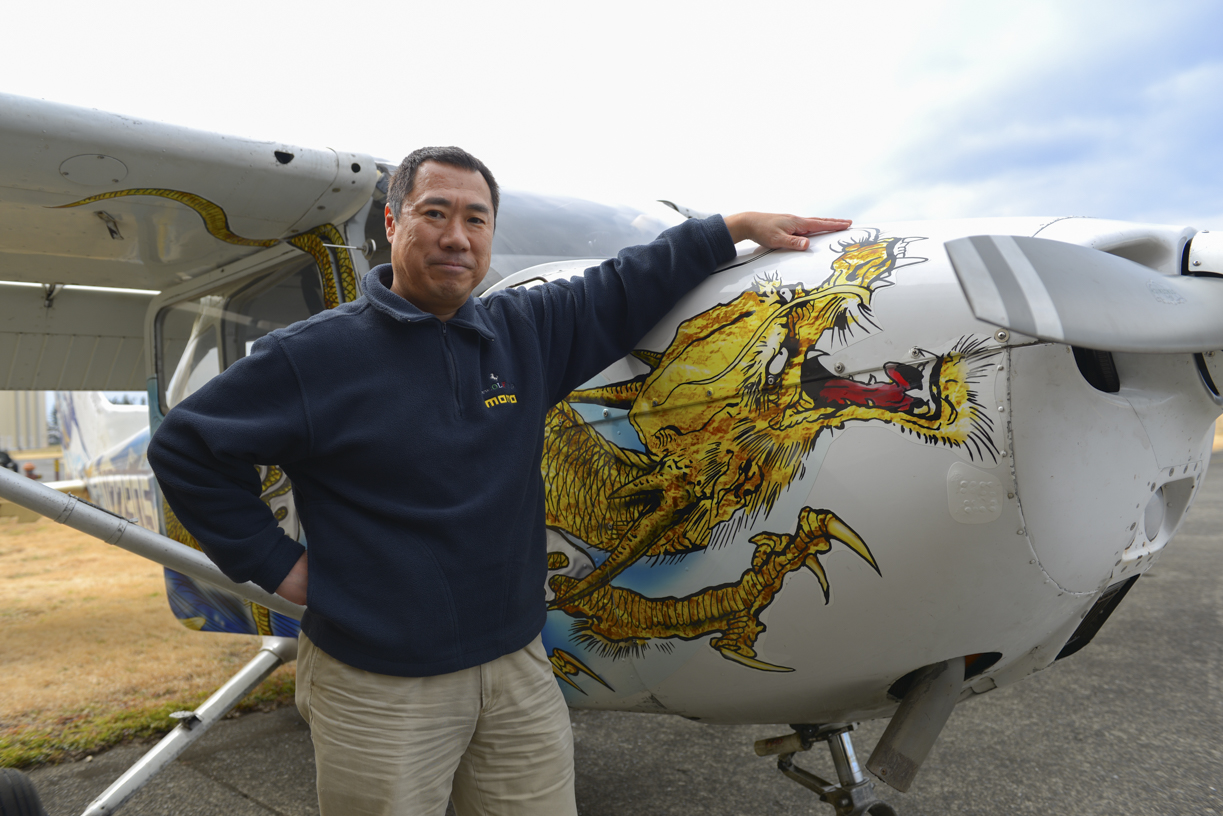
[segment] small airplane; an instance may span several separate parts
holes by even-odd
[[[633,351],[574,392],[549,415],[543,466],[548,532],[545,645],[571,707],[675,714],[709,723],[793,723],[793,732],[754,746],[840,814],[893,815],[856,758],[850,734],[860,720],[891,718],[865,769],[898,790],[907,790],[956,703],[1027,677],[1084,648],[1178,530],[1208,469],[1215,420],[1223,410],[1223,282],[1223,236],[1190,228],[1079,218],[998,218],[886,223],[815,237],[805,252],[769,251],[750,245],[684,299]],[[111,813],[282,661],[293,659],[300,606],[221,576],[163,502],[143,456],[150,433],[168,410],[238,358],[263,334],[360,296],[361,275],[388,257],[380,220],[391,166],[367,155],[243,140],[9,96],[0,96],[0,208],[0,367],[5,388],[59,390],[67,464],[84,479],[95,507],[1,471],[0,495],[166,564],[170,609],[191,629],[262,634],[266,645],[257,657],[85,811]],[[679,206],[635,209],[511,192],[504,193],[488,287],[536,286],[571,275],[696,213]],[[260,467],[263,496],[287,533],[306,543],[286,475],[271,463]],[[827,781],[796,765],[794,755],[826,741],[839,778]],[[81,392],[141,388],[150,395],[147,413]]]

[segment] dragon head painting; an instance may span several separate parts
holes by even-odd
[[[737,583],[708,588],[687,598],[651,599],[611,582],[640,559],[675,557],[700,551],[771,510],[784,490],[801,474],[818,438],[852,423],[885,422],[928,442],[967,447],[976,456],[993,455],[992,421],[972,392],[984,364],[983,342],[963,339],[950,350],[918,364],[891,362],[881,368],[886,380],[862,382],[834,374],[823,364],[828,344],[844,343],[855,330],[874,330],[871,298],[901,268],[927,260],[907,254],[916,237],[885,237],[873,229],[835,244],[830,276],[819,286],[781,285],[776,276],[763,275],[738,296],[685,320],[663,352],[637,351],[649,372],[632,380],[574,392],[549,415],[543,472],[548,489],[547,524],[568,540],[607,554],[597,566],[554,572],[549,584],[552,607],[572,616],[579,639],[615,654],[659,638],[693,638],[720,633],[710,644],[728,658],[758,669],[781,669],[756,659],[753,646],[763,627],[759,617],[789,572],[806,567],[816,574],[827,597],[829,582],[817,556],[839,540],[878,570],[867,544],[832,511],[805,508],[792,535],[762,533],[751,539],[757,550],[751,567]],[[644,450],[617,446],[584,420],[572,406],[583,403],[623,409]],[[556,551],[551,566],[561,569],[573,559]],[[554,660],[559,675],[572,674],[571,654],[564,669]]]

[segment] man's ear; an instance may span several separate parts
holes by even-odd
[[[392,241],[395,230],[395,220],[393,212],[389,204],[384,207],[384,211],[386,226],[386,235],[388,241]]]

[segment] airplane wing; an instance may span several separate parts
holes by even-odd
[[[367,205],[381,172],[375,160],[368,155],[232,137],[0,93],[0,265],[0,290],[0,389],[143,390],[146,374],[144,316],[154,294],[285,242],[310,240],[309,231],[344,224]],[[71,285],[146,290],[119,292],[74,289]]]
[[[0,279],[161,290],[327,223],[340,224],[353,216],[369,199],[379,173],[375,160],[367,155],[228,136],[8,95],[0,95],[0,222]]]
[[[1100,350],[1142,353],[1199,352],[1223,348],[1223,281],[1216,276],[1223,271],[1223,252],[1216,251],[1216,235],[1200,232],[1192,241],[1188,258],[1191,275],[1169,275],[1115,254],[1060,241],[1021,236],[979,235],[946,242],[946,250],[975,316],[991,324],[1040,339]],[[1192,267],[1196,255],[1200,267]]]

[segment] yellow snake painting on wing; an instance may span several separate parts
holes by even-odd
[[[630,380],[575,391],[549,414],[542,470],[547,489],[546,523],[566,546],[549,548],[549,606],[572,620],[570,641],[604,656],[639,654],[650,644],[712,636],[708,645],[728,659],[757,670],[790,671],[758,657],[755,643],[765,628],[760,616],[782,588],[786,575],[805,568],[814,573],[828,602],[830,579],[819,559],[839,541],[878,572],[881,568],[866,542],[832,509],[806,507],[782,529],[755,534],[750,567],[735,581],[705,588],[685,597],[652,597],[615,583],[628,567],[688,556],[725,542],[738,530],[769,514],[785,489],[801,475],[818,438],[853,423],[888,422],[922,442],[965,448],[973,458],[997,458],[991,419],[972,391],[993,353],[981,339],[964,338],[951,349],[920,364],[888,363],[882,368],[888,380],[862,382],[835,374],[824,365],[825,347],[872,329],[871,298],[899,268],[927,260],[907,256],[912,237],[885,237],[873,229],[835,243],[830,275],[819,286],[783,285],[775,277],[759,276],[748,290],[682,322],[665,350],[634,352],[650,370]],[[642,449],[616,445],[574,407],[582,404],[624,410]],[[607,683],[573,654],[556,647],[551,655],[556,676],[580,690],[573,678],[582,673]]]
[[[353,301],[359,296],[356,272],[349,253],[328,251],[345,245],[344,237],[333,223],[324,223],[305,232],[283,239],[284,242],[309,255],[315,260],[320,273],[325,308],[333,308],[341,303]],[[230,228],[229,217],[222,207],[209,199],[186,191],[158,188],[134,188],[103,193],[54,207],[54,209],[69,209],[125,197],[140,196],[158,197],[175,201],[196,212],[202,220],[206,231],[216,239],[232,245],[267,248],[282,243],[282,239],[252,239],[234,233]]]

